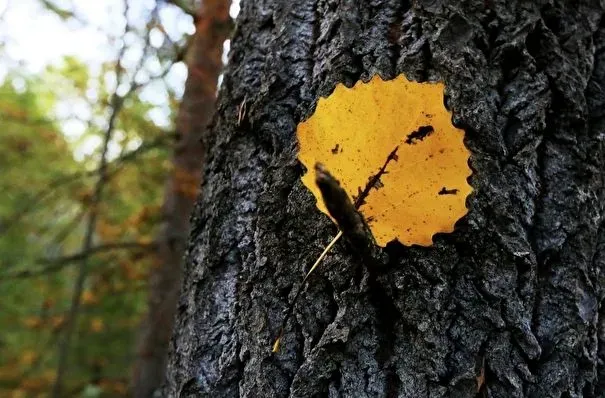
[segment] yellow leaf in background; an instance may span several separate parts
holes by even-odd
[[[384,167],[385,171],[373,184],[366,198],[359,208],[379,245],[383,246],[395,239],[406,245],[431,246],[434,233],[453,232],[455,222],[467,213],[465,201],[472,189],[466,180],[472,173],[468,165],[470,153],[463,143],[464,131],[452,126],[450,113],[444,106],[444,85],[440,83],[420,83],[408,81],[403,75],[386,82],[376,75],[368,83],[358,82],[352,89],[339,84],[329,97],[320,99],[314,114],[298,126],[299,158],[308,170],[302,178],[304,185],[312,191],[322,212],[328,214],[314,179],[313,167],[319,161],[340,181],[341,185],[353,200],[367,187],[370,180]],[[388,161],[390,153],[395,155]]]
[[[101,387],[104,392],[114,394],[114,396],[125,396],[128,392],[128,386],[124,382],[106,379],[100,381],[98,385]]]
[[[26,327],[34,329],[39,327],[42,326],[43,322],[41,318],[37,316],[32,316],[24,319],[23,322]]]
[[[120,267],[122,271],[122,273],[127,280],[134,280],[137,278],[138,272],[136,268],[136,263],[132,261],[128,260],[124,261],[120,261]]]
[[[48,369],[42,372],[41,379],[45,380],[48,384],[54,382],[56,375],[56,371],[53,369]]]
[[[38,357],[38,353],[32,350],[25,350],[21,355],[19,359],[20,364],[24,366],[30,366],[36,361]]]
[[[103,331],[105,327],[103,319],[99,317],[98,317],[91,319],[90,326],[90,330],[93,332],[99,332]]]
[[[79,190],[79,191],[75,193],[76,200],[78,200],[84,203],[84,204],[88,204],[90,201],[92,197],[92,192],[89,188],[84,188]]]
[[[59,315],[57,316],[53,316],[50,321],[53,330],[56,330],[60,328],[64,325],[65,321],[65,317],[63,315]]]
[[[37,392],[48,391],[48,384],[45,380],[38,377],[33,376],[31,377],[25,378],[20,382],[19,388],[26,390],[30,394]]]
[[[138,243],[142,245],[148,245],[152,243],[153,243],[153,237],[149,235],[142,235],[138,237],[137,238],[137,243]]]
[[[87,290],[82,293],[82,303],[86,305],[89,305],[96,304],[100,301],[98,299],[93,292]]]
[[[22,372],[16,361],[14,360],[7,361],[3,358],[7,362],[0,365],[0,384],[4,383],[8,381],[16,379],[21,377]]]
[[[113,285],[113,292],[115,293],[119,293],[124,291],[125,289],[126,291],[127,286],[124,282],[120,281],[116,281]]]
[[[117,240],[121,236],[123,232],[123,228],[118,225],[111,225],[107,220],[100,219],[97,223],[97,232],[103,239],[108,240]]]
[[[14,390],[11,394],[11,398],[23,398],[27,397],[27,391],[26,391],[22,389],[16,389],[18,390]]]
[[[47,297],[43,302],[42,307],[47,310],[53,307],[55,303],[55,301],[53,298]]]

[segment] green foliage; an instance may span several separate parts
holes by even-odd
[[[145,99],[139,89],[128,94],[120,108],[116,106],[114,92],[117,84],[116,61],[105,63],[97,73],[76,57],[68,56],[36,77],[12,70],[0,84],[0,254],[0,396],[38,396],[49,391],[55,376],[58,352],[56,346],[69,314],[74,283],[80,261],[73,261],[74,254],[87,259],[90,272],[85,284],[75,337],[70,348],[70,365],[66,390],[84,397],[126,396],[129,367],[135,353],[134,337],[146,305],[147,274],[154,266],[154,253],[150,246],[158,229],[165,180],[170,168],[172,126],[165,128],[157,126],[150,117],[150,111],[158,106]],[[118,112],[107,156],[108,165],[103,196],[96,206],[92,206],[93,193],[100,176],[98,169],[102,146],[112,112]],[[93,248],[102,248],[88,253],[81,253],[88,217],[93,210],[98,214],[94,229]],[[171,90],[165,90],[165,111],[171,119],[177,100]],[[65,19],[73,17],[71,11],[51,7],[51,11]],[[125,242],[129,247],[101,250],[105,247]],[[173,61],[164,57],[158,62],[166,67]]]
[[[0,146],[2,153],[0,159],[2,174],[0,181],[0,190],[5,193],[0,196],[0,245],[2,270],[17,268],[24,263],[33,261],[37,253],[45,252],[46,247],[43,237],[49,226],[61,226],[76,204],[66,196],[58,197],[52,192],[46,196],[51,198],[44,207],[35,205],[43,189],[54,181],[77,170],[77,165],[70,153],[69,146],[54,122],[48,119],[43,110],[38,99],[44,97],[43,93],[37,93],[32,87],[36,86],[35,82],[11,76],[0,87]],[[12,83],[16,80],[26,83],[24,89],[16,90]]]

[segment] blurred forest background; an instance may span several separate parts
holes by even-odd
[[[228,40],[239,5],[227,0],[119,0],[90,1],[68,0],[0,0],[0,397],[84,397],[151,396],[161,380],[180,279],[180,262],[187,236],[189,211],[198,191],[203,154],[202,131],[209,122],[223,63],[227,62]]]

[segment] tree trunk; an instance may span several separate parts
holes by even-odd
[[[230,30],[229,2],[225,0],[204,0],[196,21],[196,30],[186,57],[189,73],[176,125],[178,137],[173,158],[173,170],[166,183],[162,216],[162,224],[158,239],[158,265],[150,274],[149,310],[141,328],[132,381],[133,396],[137,398],[151,397],[156,389],[163,384],[166,367],[168,350],[181,283],[182,262],[189,231],[189,219],[198,191],[203,162],[204,146],[201,140],[203,133],[210,121],[214,110],[217,82],[222,66],[223,44]]]
[[[605,321],[601,316],[604,291],[605,235],[603,228],[605,107],[605,3],[601,1],[419,0],[414,1],[244,0],[209,142],[203,197],[196,205],[165,389],[167,396],[248,397],[477,397],[605,397]],[[344,241],[336,245],[302,297],[287,328],[281,353],[271,354],[271,344],[278,331],[284,311],[298,287],[303,274],[337,230],[330,219],[316,209],[314,198],[299,180],[303,170],[297,159],[295,126],[312,113],[319,96],[327,96],[339,81],[349,85],[378,73],[388,79],[402,73],[416,80],[444,81],[455,124],[463,127],[471,157],[473,195],[468,199],[469,213],[451,234],[436,236],[434,247],[406,247],[396,242],[387,246],[388,266],[381,270],[364,263]],[[246,117],[238,123],[245,103]]]

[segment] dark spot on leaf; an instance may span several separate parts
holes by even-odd
[[[380,179],[381,178],[376,178],[376,176],[370,176],[368,180],[368,184],[371,184],[373,189],[379,190],[379,189],[384,187],[384,185]]]
[[[413,144],[417,141],[421,141],[435,131],[433,127],[429,125],[430,126],[422,126],[418,128],[418,130],[411,132],[413,133],[408,134],[407,138],[405,142],[407,144]]]
[[[440,195],[455,195],[460,191],[457,189],[446,189],[446,187],[442,187],[442,189],[437,193]]]
[[[334,148],[331,149],[331,153],[333,154],[337,154],[339,150],[339,144],[336,144]]]

